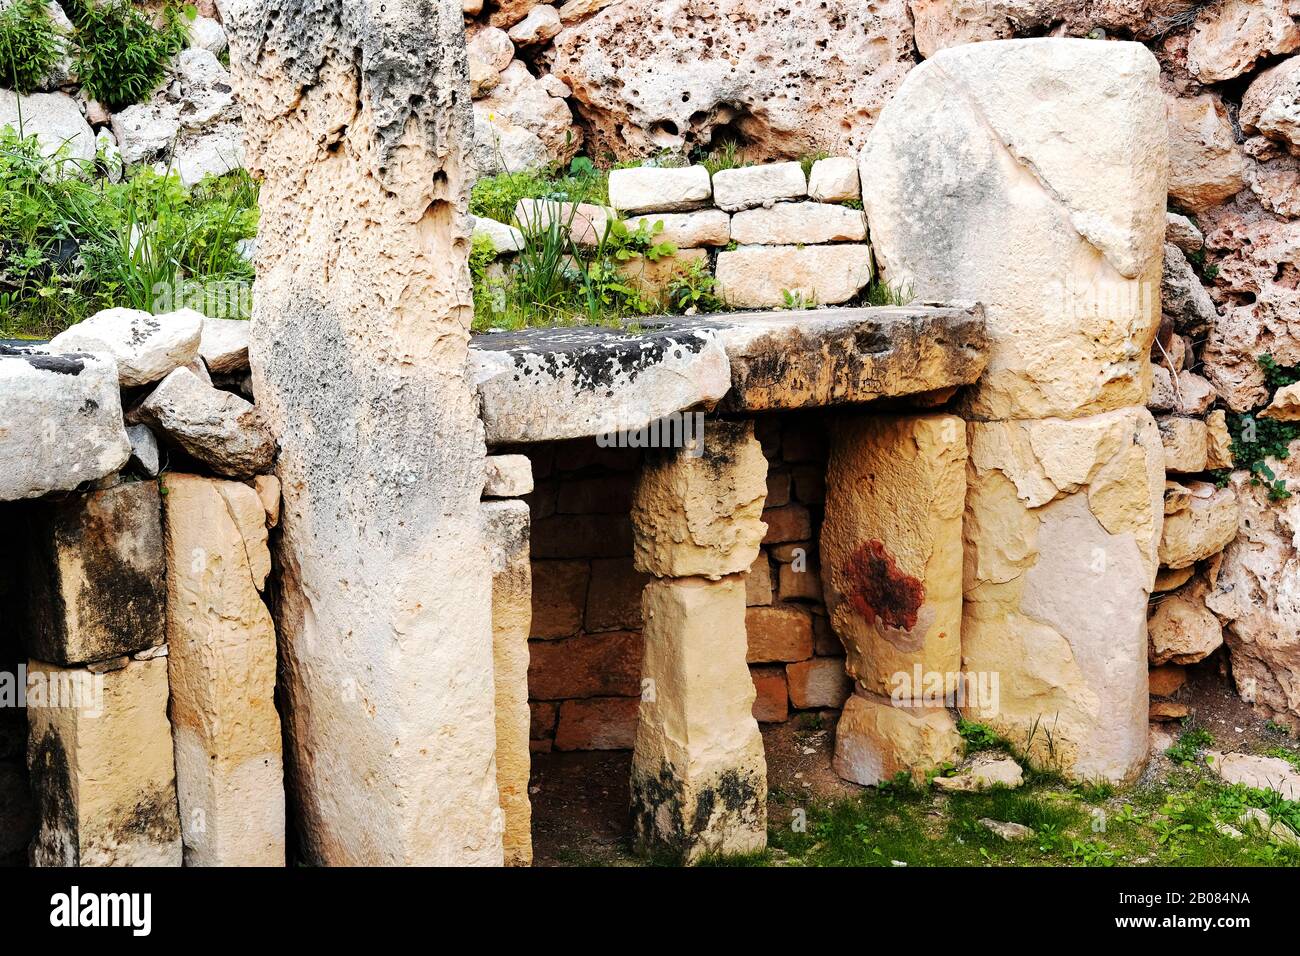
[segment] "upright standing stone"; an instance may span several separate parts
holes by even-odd
[[[752,712],[756,692],[746,664],[744,580],[739,574],[714,582],[699,577],[656,580],[647,585],[643,595],[644,632],[643,689],[632,769],[632,814],[635,845],[643,853],[666,852],[691,863],[705,855],[756,852],[766,847],[766,767],[762,739]]]
[[[832,625],[846,647],[848,672],[869,692],[889,696],[912,680],[914,664],[928,674],[955,675],[960,671],[962,520],[965,496],[966,429],[962,419],[943,414],[896,416],[868,414],[842,418],[833,425],[827,473],[826,517],[821,532],[822,568]]]
[[[259,593],[270,568],[264,508],[255,490],[248,485],[181,474],[167,475],[165,503],[168,580],[168,662],[178,795],[186,866],[283,866],[285,862],[285,816],[280,719],[275,707],[276,641],[272,620]]]
[[[283,503],[279,540],[279,619],[289,780],[304,857],[323,864],[501,864],[503,856],[496,776],[490,568],[478,510],[486,448],[466,365],[471,308],[467,207],[472,121],[461,5],[453,0],[392,0],[370,4],[330,0],[280,13],[267,0],[238,0],[227,5],[233,72],[243,110],[249,167],[262,181],[256,294],[250,353],[255,392],[277,439]]]
[[[493,569],[492,616],[496,722],[496,776],[504,822],[504,858],[507,865],[528,866],[532,862],[531,805],[528,790],[530,773],[529,640],[532,615],[532,579],[529,547],[530,513],[527,502],[519,500],[485,501],[482,506]]]
[[[925,299],[980,301],[986,308],[989,368],[960,403],[970,423],[962,645],[966,677],[998,678],[996,706],[967,707],[1038,760],[1077,778],[1133,779],[1147,757],[1145,609],[1156,571],[1162,508],[1163,448],[1145,402],[1152,383],[1148,353],[1159,321],[1169,151],[1157,61],[1137,43],[1044,38],[971,44],[943,50],[912,71],[875,126],[861,157],[866,211],[883,277]]]
[[[1148,753],[1146,608],[1157,570],[1164,480],[1163,449],[1155,422],[1146,408],[1128,408],[1082,419],[971,423],[966,520],[965,596],[962,641],[966,672],[998,676],[996,707],[967,706],[968,716],[989,724],[1034,761],[1078,779],[1128,782],[1140,774]]]
[[[752,713],[755,691],[746,660],[746,573],[757,557],[765,526],[760,518],[766,493],[766,462],[750,422],[712,420],[706,421],[702,448],[667,450],[647,463],[634,494],[633,521],[636,534],[636,568],[658,576],[642,592],[644,651],[641,698],[631,780],[634,841],[639,853],[666,853],[691,863],[708,854],[736,854],[761,850],[766,844],[766,766],[761,735]]]
[[[181,866],[182,850],[176,798],[172,735],[167,713],[168,697],[167,659],[157,657],[128,663],[108,672],[63,668],[33,660],[29,662],[28,761],[40,825],[32,849],[32,862],[38,866]]]
[[[863,198],[877,261],[886,282],[910,288],[919,300],[983,302],[990,341],[988,369],[965,401],[971,417],[983,419],[1071,417],[1144,402],[1150,383],[1148,351],[1159,321],[1168,147],[1158,62],[1138,43],[1042,38],[974,43],[942,50],[912,71],[880,116],[861,155]]]

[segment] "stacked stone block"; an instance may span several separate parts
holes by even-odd
[[[746,664],[746,577],[766,528],[760,519],[766,494],[766,462],[750,421],[707,421],[701,454],[684,448],[658,450],[646,459],[634,492],[632,512],[637,569],[654,576],[643,592],[644,652],[641,695],[631,775],[633,841],[642,854],[667,853],[691,863],[710,854],[732,854],[759,851],[766,845],[766,766],[761,735],[752,714],[755,693]]]
[[[843,304],[858,299],[872,279],[873,269],[856,164],[845,156],[814,161],[807,175],[799,162],[783,162],[723,169],[712,175],[702,166],[676,167],[646,166],[612,170],[609,179],[609,207],[544,200],[521,200],[515,208],[513,225],[478,219],[475,233],[490,237],[500,256],[519,250],[528,233],[547,229],[558,221],[579,245],[595,246],[616,217],[623,217],[630,228],[650,227],[656,242],[673,242],[677,253],[651,261],[638,255],[618,266],[625,279],[650,299],[663,299],[673,280],[687,270],[702,269],[715,277],[717,295],[736,309]]]

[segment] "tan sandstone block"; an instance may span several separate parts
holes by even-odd
[[[962,420],[950,415],[891,416],[866,414],[840,419],[832,433],[827,478],[826,517],[822,525],[821,552],[826,601],[834,629],[848,649],[848,672],[872,693],[889,695],[895,688],[897,673],[910,674],[918,663],[923,671],[952,675],[961,670],[961,619],[962,517],[965,500],[966,426]]]
[[[812,617],[806,608],[796,605],[750,606],[745,613],[745,626],[747,634],[747,660],[751,663],[803,660],[813,655]]]
[[[787,665],[786,672],[791,703],[798,709],[821,708],[840,708],[853,690],[852,682],[846,673],[844,659],[836,657],[822,657],[793,663]]]
[[[560,705],[554,739],[554,749],[562,751],[608,750],[629,750],[633,748],[637,731],[639,700],[634,697],[606,697],[562,701]]]
[[[746,602],[748,606],[763,606],[770,605],[773,600],[773,586],[770,562],[766,551],[761,551],[751,566],[745,578],[746,586]]]
[[[1207,430],[1207,469],[1233,468],[1232,440],[1226,424],[1226,412],[1220,408],[1208,413],[1205,419]]]
[[[907,773],[916,781],[923,780],[927,771],[960,759],[961,741],[955,722],[946,709],[931,707],[894,706],[889,699],[865,694],[859,691],[848,698],[837,725],[833,768],[840,777],[858,784],[872,786],[891,781],[900,773]]]
[[[868,285],[873,275],[871,248],[862,242],[817,246],[773,245],[753,245],[719,252],[715,271],[719,296],[732,308],[776,308],[787,304],[788,296],[801,296],[805,306],[841,304],[852,298]]]
[[[1147,357],[1159,320],[1169,150],[1157,60],[1136,43],[1098,43],[1082,39],[1038,38],[966,44],[945,49],[912,70],[880,115],[860,156],[866,211],[877,261],[886,282],[911,288],[919,300],[983,302],[990,341],[987,370],[963,403],[977,419],[1074,417],[1143,403],[1151,383]]]
[[[1186,671],[1183,666],[1176,664],[1166,664],[1149,669],[1149,691],[1152,696],[1169,697],[1176,693],[1186,682]]]
[[[181,832],[177,812],[172,734],[167,712],[168,696],[167,658],[160,657],[144,661],[130,661],[123,666],[95,676],[82,669],[66,669],[34,660],[29,661],[28,760],[40,826],[32,845],[32,863],[37,866],[181,866],[182,859]],[[32,678],[43,686],[69,688],[73,681],[94,689],[80,699],[90,707],[37,705],[32,696]]]
[[[703,576],[715,580],[750,568],[766,529],[760,518],[766,493],[767,462],[753,434],[753,423],[710,419],[705,423],[703,455],[693,456],[685,450],[676,450],[645,462],[634,496],[632,519],[635,535],[636,568],[661,577]]]
[[[1204,422],[1198,419],[1172,416],[1157,420],[1165,453],[1165,467],[1167,472],[1181,474],[1198,473],[1206,470],[1208,450],[1208,431]]]
[[[752,712],[756,692],[746,662],[744,582],[738,575],[711,582],[698,578],[656,581],[647,586],[644,597],[646,690],[642,696],[631,780],[634,841],[639,851],[662,850],[692,863],[703,855],[755,852],[766,846],[766,767],[762,739]]]
[[[283,866],[285,862],[285,811],[280,720],[275,707],[276,637],[271,617],[258,591],[269,563],[264,509],[256,492],[247,485],[182,474],[168,474],[164,499],[168,601],[168,663],[179,805],[186,866]]]
[[[1186,486],[1187,495],[1179,494],[1175,504],[1166,503],[1166,511],[1159,549],[1159,557],[1162,564],[1172,569],[1184,568],[1219,552],[1236,536],[1240,514],[1236,493],[1232,487],[1218,488],[1206,482],[1189,482]]]
[[[778,666],[751,666],[750,672],[754,685],[756,696],[752,710],[755,720],[761,723],[783,722],[789,717],[789,698],[785,668]]]
[[[1145,408],[1130,408],[1081,419],[968,424],[970,453],[964,538],[966,547],[962,647],[965,672],[999,677],[996,701],[967,701],[965,713],[992,726],[1035,762],[1052,767],[1075,779],[1131,780],[1140,773],[1147,755],[1146,603],[1156,576],[1162,488],[1164,483],[1163,448],[1153,419]]]
[[[531,767],[530,742],[531,731],[529,634],[532,612],[532,586],[529,553],[529,508],[522,500],[488,502],[482,506],[486,528],[486,542],[491,551],[493,575],[492,600],[493,655],[496,738],[496,777],[504,828],[502,836],[505,865],[528,866],[532,862],[531,805],[528,788]]]

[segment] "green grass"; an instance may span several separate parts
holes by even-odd
[[[256,235],[258,186],[242,171],[186,188],[175,175],[162,175],[146,167],[136,168],[125,181],[113,184],[68,160],[42,156],[35,138],[22,139],[10,132],[0,134],[0,335],[11,337],[48,337],[104,308],[125,307],[151,310],[195,304],[191,298],[175,303],[183,283],[245,283],[252,280],[253,267],[236,253],[238,241]]]
[[[805,832],[774,823],[769,830],[769,845],[784,865],[811,866],[1076,866],[1300,866],[1300,849],[1283,847],[1250,832],[1237,840],[1217,829],[1236,822],[1247,807],[1258,807],[1300,829],[1300,804],[1285,801],[1272,792],[1225,785],[1201,768],[1178,768],[1162,784],[1117,791],[1108,787],[1072,787],[1046,777],[1031,779],[1023,789],[944,794],[921,787],[892,786],[865,792],[854,798],[808,807]],[[1005,841],[978,822],[983,818],[1023,824],[1034,831],[1032,838],[1017,842]]]

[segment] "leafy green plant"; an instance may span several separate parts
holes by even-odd
[[[187,43],[187,22],[197,14],[193,6],[181,7],[169,0],[161,7],[158,26],[129,0],[71,0],[66,11],[76,28],[75,63],[77,72],[86,93],[113,112],[146,99],[164,81],[168,63]]]
[[[0,13],[0,86],[10,86],[18,93],[26,94],[35,91],[56,66],[63,51],[62,32],[49,15],[46,0],[13,0],[9,7]]]
[[[672,311],[688,314],[711,313],[725,310],[725,304],[717,293],[717,283],[704,260],[697,259],[692,261],[687,268],[680,272],[670,281],[667,291],[667,304]]]
[[[1186,765],[1190,765],[1194,763],[1202,751],[1214,743],[1213,735],[1204,728],[1189,723],[1185,727],[1178,740],[1175,744],[1166,750],[1166,755],[1173,761]]]
[[[781,292],[783,308],[789,310],[805,310],[815,308],[817,303],[815,295],[806,294],[801,290],[782,289]]]
[[[1250,472],[1252,485],[1265,487],[1271,500],[1280,501],[1291,497],[1284,481],[1277,477],[1267,459],[1286,460],[1289,456],[1289,445],[1300,436],[1300,423],[1260,417],[1252,413],[1242,414],[1228,414],[1228,426],[1232,441],[1231,448],[1236,467]],[[1281,366],[1269,354],[1262,354],[1256,359],[1263,371],[1270,396],[1278,389],[1300,381],[1300,367]],[[1226,482],[1226,476],[1218,476],[1216,480]]]
[[[965,744],[967,752],[972,752],[997,749],[1004,750],[1008,748],[1007,742],[987,725],[962,718],[958,721],[957,729]]]
[[[805,180],[810,176],[813,165],[820,160],[830,158],[831,154],[823,149],[812,153],[806,154],[800,157],[799,161],[805,178]]]

